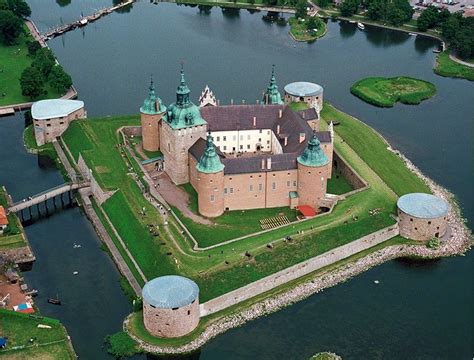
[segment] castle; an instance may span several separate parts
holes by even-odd
[[[176,92],[176,101],[167,108],[156,94],[152,81],[148,95],[140,109],[144,151],[162,151],[164,171],[176,185],[191,183],[198,195],[198,206],[200,214],[207,217],[218,217],[225,211],[289,206],[293,208],[305,206],[317,212],[325,199],[327,180],[332,177],[333,139],[332,125],[328,131],[319,131],[319,114],[323,102],[323,89],[320,85],[304,82],[296,82],[286,86],[283,101],[276,82],[274,69],[272,69],[271,79],[260,104],[250,105],[220,105],[208,86],[202,93],[197,107],[190,99],[190,92],[182,69],[180,83]],[[293,111],[289,104],[294,101],[307,103],[310,108],[297,112]]]

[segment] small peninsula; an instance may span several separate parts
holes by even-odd
[[[436,93],[436,89],[434,85],[426,81],[408,77],[401,76],[392,78],[376,77],[369,77],[358,81],[352,86],[350,90],[352,94],[373,105],[381,107],[392,107],[397,101],[405,104],[414,105],[418,104],[431,97]]]

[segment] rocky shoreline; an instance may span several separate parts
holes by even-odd
[[[416,257],[424,259],[432,259],[463,254],[473,246],[472,232],[467,227],[461,215],[461,211],[455,199],[454,195],[427,177],[409,160],[402,153],[388,148],[402,158],[408,169],[425,181],[435,195],[449,202],[451,206],[448,216],[448,222],[450,230],[442,241],[438,249],[428,248],[425,244],[415,245],[399,245],[389,246],[357,260],[339,267],[334,270],[299,285],[286,292],[263,300],[238,313],[223,317],[210,324],[198,337],[184,345],[174,347],[153,345],[145,342],[134,334],[129,332],[128,326],[132,313],[125,319],[123,328],[138,344],[143,351],[158,354],[178,354],[191,352],[201,347],[212,338],[232,328],[240,326],[251,320],[277,311],[287,306],[304,299],[327,288],[334,286],[387,261],[404,257]]]

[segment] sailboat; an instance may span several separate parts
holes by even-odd
[[[364,30],[365,28],[364,24],[359,22],[357,22],[357,26],[360,30]]]

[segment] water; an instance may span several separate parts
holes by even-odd
[[[363,33],[350,24],[329,23],[329,35],[313,44],[294,43],[287,34],[288,28],[262,22],[262,15],[241,11],[239,16],[224,15],[220,9],[213,8],[210,15],[200,14],[197,9],[169,4],[153,5],[140,1],[128,14],[112,14],[85,28],[50,41],[50,45],[62,64],[71,75],[90,116],[135,113],[146,95],[149,76],[153,73],[158,93],[166,104],[173,101],[180,63],[184,60],[187,79],[195,100],[207,83],[223,103],[246,101],[255,103],[268,83],[271,64],[276,64],[279,87],[291,81],[306,80],[322,84],[325,89],[325,98],[343,110],[362,119],[386,136],[393,146],[401,150],[425,173],[455,193],[470,224],[474,220],[472,120],[474,85],[467,81],[438,77],[432,71],[436,41],[369,27]],[[212,341],[193,357],[203,359],[304,359],[319,351],[335,351],[347,359],[470,359],[474,351],[472,272],[474,268],[474,254],[418,265],[393,261],[373,269],[349,281],[281,311],[228,332]],[[43,313],[60,318],[67,326],[80,358],[100,359],[106,356],[100,345],[103,335],[119,330],[120,324],[129,307],[118,287],[118,274],[107,255],[98,249],[98,240],[78,208],[61,213],[26,229],[39,260],[28,277],[41,291],[65,293],[72,306],[54,307],[40,304]],[[60,176],[55,170],[38,168],[36,157],[25,154],[21,147],[22,119],[0,120],[0,180],[17,199],[60,183]],[[375,108],[350,95],[349,88],[357,79],[373,75],[388,76],[409,75],[435,83],[438,90],[436,96],[418,106],[397,105],[391,109]],[[41,30],[77,17],[78,12],[91,13],[94,7],[108,6],[112,1],[76,1],[62,8],[51,0],[30,0],[34,18]],[[77,254],[70,244],[81,240],[83,252]],[[88,264],[75,278],[71,274],[79,264]],[[91,258],[76,263],[74,257],[79,255]]]

